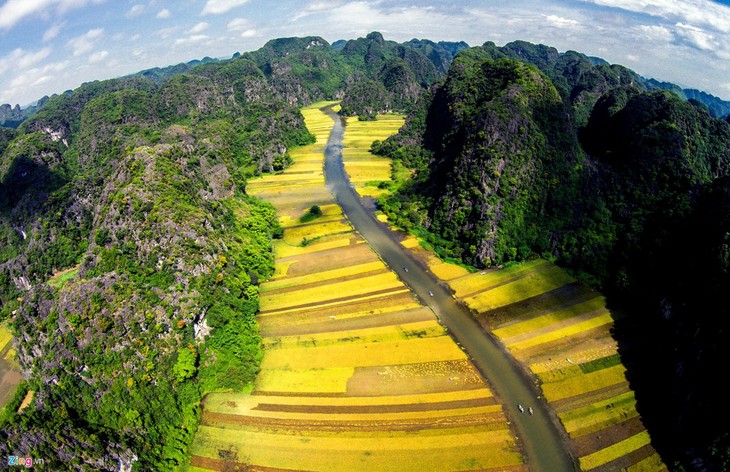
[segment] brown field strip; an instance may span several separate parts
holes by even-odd
[[[324,145],[332,121],[315,107],[302,109],[309,129],[317,134],[317,143],[290,152],[295,164],[280,173],[249,181],[246,191],[274,204],[285,232],[283,240],[275,241],[276,275],[260,284],[260,311],[256,318],[263,338],[264,356],[252,393],[212,393],[205,397],[201,423],[192,447],[192,468],[199,470],[477,470],[526,471],[520,444],[500,404],[466,355],[441,326],[430,309],[421,305],[407,288],[347,222],[324,185],[322,166]],[[384,139],[402,124],[402,118],[392,117],[375,123],[381,128],[372,132],[370,123],[349,123],[346,132],[356,150],[349,155],[360,173],[359,183],[373,189],[370,181],[390,178],[390,162],[371,162],[366,151],[374,139]],[[307,223],[298,220],[315,203],[323,210],[323,216]]]

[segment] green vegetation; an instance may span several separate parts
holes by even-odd
[[[313,221],[323,215],[321,208],[317,205],[312,205],[309,209],[300,219],[300,223],[305,223]]]
[[[722,434],[730,418],[726,412],[711,411],[723,399],[713,384],[713,372],[723,371],[729,345],[724,339],[729,327],[723,287],[730,286],[728,165],[730,142],[729,122],[712,118],[705,107],[660,90],[647,91],[637,75],[626,68],[595,62],[576,52],[558,53],[554,48],[517,41],[500,48],[490,43],[460,53],[436,91],[416,108],[399,134],[373,146],[373,151],[392,158],[413,169],[413,178],[396,183],[397,191],[379,201],[389,220],[419,236],[441,256],[453,257],[479,267],[543,257],[568,267],[576,277],[606,291],[610,304],[629,315],[616,324],[616,336],[623,345],[621,362],[625,364],[640,401],[645,398],[642,414],[660,451],[679,467],[700,457],[720,463],[723,450],[727,451],[727,436]]]

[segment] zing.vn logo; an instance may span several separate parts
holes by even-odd
[[[14,456],[8,456],[8,466],[25,466],[26,468],[30,468],[34,465],[44,465],[44,459],[35,459],[28,457],[21,457],[12,455]]]

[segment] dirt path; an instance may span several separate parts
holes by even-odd
[[[356,230],[362,235],[390,268],[435,312],[442,324],[446,326],[455,340],[463,347],[477,367],[489,382],[490,386],[504,402],[506,412],[515,425],[524,444],[528,463],[532,471],[539,472],[575,471],[578,467],[567,446],[567,437],[557,418],[547,407],[533,383],[533,379],[523,371],[518,363],[491,336],[485,336],[481,328],[472,317],[468,309],[452,297],[450,290],[425,269],[413,255],[399,244],[397,235],[373,217],[372,212],[365,209],[359,197],[350,184],[342,163],[342,140],[344,133],[343,120],[327,106],[323,111],[328,113],[335,123],[325,150],[325,170],[327,186]],[[517,405],[534,408],[534,415],[520,412]]]

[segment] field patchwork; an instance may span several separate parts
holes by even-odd
[[[572,447],[583,471],[667,471],[666,467],[650,443],[649,436],[636,409],[636,400],[629,386],[616,343],[610,333],[617,316],[607,308],[604,297],[572,279],[565,271],[544,260],[536,260],[515,265],[500,270],[494,269],[470,273],[455,264],[452,268],[411,242],[409,247],[426,260],[432,272],[448,283],[454,293],[470,307],[483,328],[498,338],[517,360],[527,366],[534,375],[548,403],[556,413],[569,435]]]
[[[191,471],[216,470],[336,470],[340,471],[469,470],[527,471],[519,442],[495,396],[470,361],[442,327],[431,310],[421,305],[407,288],[349,225],[325,188],[322,173],[323,150],[333,121],[315,105],[302,109],[308,128],[317,135],[317,143],[290,152],[295,164],[281,173],[250,180],[246,191],[270,202],[276,206],[285,236],[275,244],[276,274],[260,286],[260,312],[257,319],[265,348],[262,366],[252,393],[211,393],[205,397],[201,423],[192,448]],[[373,134],[358,123],[347,125],[350,145],[368,150],[373,139],[382,139],[399,128],[398,120],[388,119],[390,127]],[[360,183],[389,178],[389,166],[360,165]],[[303,224],[300,219],[312,205],[319,205],[323,215]]]
[[[348,117],[346,123],[346,129],[343,141],[343,162],[345,170],[349,176],[350,181],[360,196],[377,197],[389,191],[384,186],[378,187],[381,182],[387,183],[391,181],[391,159],[374,155],[369,152],[374,140],[383,140],[395,133],[403,126],[405,120],[402,115],[392,114],[386,115],[378,115],[375,121],[359,121],[357,117]]]

